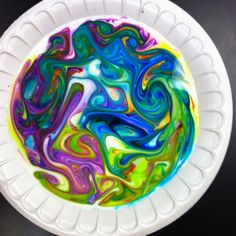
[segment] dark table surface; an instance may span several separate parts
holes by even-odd
[[[234,126],[230,144],[225,160],[221,169],[215,180],[207,192],[193,208],[178,220],[160,231],[155,235],[162,236],[236,236],[236,230],[236,145],[232,145],[236,139],[236,130]],[[193,16],[205,29],[214,41],[220,52],[226,65],[228,71],[234,100],[236,96],[235,87],[236,89],[236,5],[236,0],[171,0],[180,6]],[[51,234],[37,227],[22,216],[0,195],[0,236],[50,236]],[[40,1],[34,0],[0,0],[1,5],[0,10],[0,35],[9,27],[12,22],[28,9]]]

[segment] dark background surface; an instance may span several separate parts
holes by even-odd
[[[207,192],[193,208],[182,217],[175,222],[153,235],[166,236],[236,236],[236,145],[232,145],[236,139],[236,130],[233,126],[231,141],[227,155],[222,167],[217,177]],[[205,29],[209,34],[218,48],[222,56],[229,74],[232,90],[234,100],[236,95],[235,89],[236,85],[236,0],[171,0],[180,6],[193,16]],[[0,236],[51,236],[53,235],[39,228],[20,215],[0,194]],[[0,36],[9,27],[12,22],[28,9],[40,1],[34,0],[0,0]]]

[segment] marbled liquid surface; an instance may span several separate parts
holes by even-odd
[[[9,116],[9,125],[12,136],[22,154],[32,165],[34,175],[43,186],[53,193],[65,199],[82,204],[93,204],[104,206],[115,207],[134,202],[148,195],[171,179],[190,155],[196,142],[198,131],[198,111],[193,80],[180,52],[167,42],[153,36],[143,28],[137,25],[121,19],[100,19],[87,21],[73,29],[67,27],[51,36],[48,40],[47,49],[27,60],[21,70],[16,81],[12,92]]]

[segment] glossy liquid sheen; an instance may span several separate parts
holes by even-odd
[[[197,138],[198,128],[198,111],[193,80],[180,52],[161,38],[154,37],[143,28],[122,18],[120,19],[106,19],[88,20],[73,29],[67,27],[49,37],[47,49],[26,61],[19,74],[12,92],[9,116],[9,125],[12,137],[15,141],[20,152],[31,164],[35,178],[48,190],[60,197],[81,204],[86,204],[110,207],[116,207],[135,202],[151,193],[157,188],[168,182],[177,172],[190,155]]]

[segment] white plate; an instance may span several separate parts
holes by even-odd
[[[215,177],[223,161],[229,141],[232,123],[232,99],[228,76],[221,58],[216,48],[210,38],[197,22],[190,17],[187,13],[171,2],[166,0],[146,0],[141,1],[131,0],[45,0],[32,8],[23,15],[5,32],[0,42],[0,74],[1,78],[0,89],[0,180],[1,192],[12,205],[27,218],[42,228],[59,235],[144,235],[158,230],[174,221],[191,208],[205,192]],[[145,23],[162,35],[181,51],[192,73],[196,86],[199,103],[200,123],[200,136],[195,149],[189,160],[174,177],[169,183],[148,197],[131,206],[118,209],[95,208],[72,203],[59,198],[49,192],[39,185],[30,172],[28,165],[19,154],[11,140],[7,126],[7,112],[11,85],[14,83],[18,70],[30,51],[43,37],[62,25],[80,18],[97,15],[111,15],[126,16]]]

